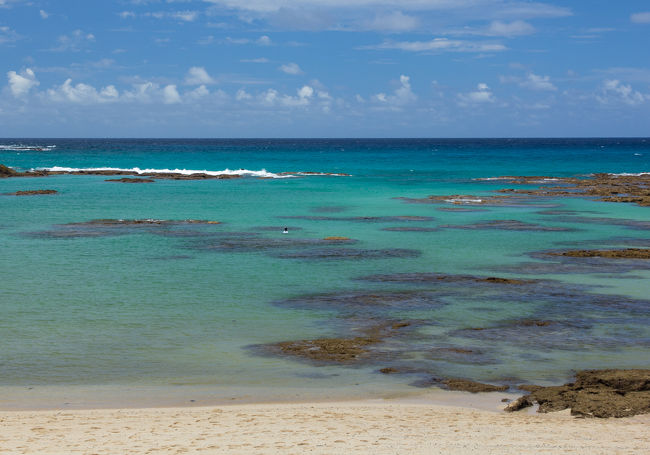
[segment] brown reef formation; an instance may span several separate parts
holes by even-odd
[[[475,179],[482,182],[499,182],[520,185],[537,185],[537,189],[506,188],[495,191],[500,195],[434,195],[423,198],[397,198],[410,203],[430,203],[434,204],[445,203],[457,206],[493,206],[516,205],[534,197],[596,197],[599,201],[635,203],[641,206],[650,206],[650,173],[645,173],[629,175],[598,173],[580,177],[521,176],[507,176]]]
[[[129,183],[152,183],[156,181],[154,179],[142,178],[121,178],[119,179],[108,179],[104,181],[108,182],[112,182]]]
[[[642,248],[628,248],[626,249],[600,250],[572,250],[561,252],[557,252],[547,253],[551,256],[559,256],[579,258],[590,258],[595,257],[617,259],[650,259],[650,249]]]
[[[284,354],[320,363],[329,363],[348,364],[357,362],[370,356],[372,346],[380,343],[391,336],[398,330],[412,325],[407,320],[397,322],[390,322],[364,330],[363,335],[349,338],[327,338],[308,340],[288,341],[276,343],[266,346],[273,352]]]
[[[626,417],[650,413],[650,370],[644,369],[622,370],[609,369],[605,370],[586,370],[576,373],[576,382],[558,386],[545,387],[537,386],[519,386],[520,389],[532,392],[516,400],[508,405],[504,410],[512,412],[531,406],[535,403],[539,404],[538,412],[545,413],[570,409],[573,416],[606,418],[611,417]]]
[[[58,192],[55,190],[51,190],[47,189],[49,190],[34,190],[18,191],[13,193],[9,193],[6,195],[21,196],[42,195],[48,195],[55,194]]]
[[[597,197],[600,201],[634,203],[643,206],[650,206],[650,174],[628,175],[599,173],[581,178],[576,177],[564,178],[540,177],[502,177],[498,179],[515,184],[526,184],[543,185],[543,187],[535,190],[511,189],[503,189],[498,192],[519,195],[542,196],[586,196]]]

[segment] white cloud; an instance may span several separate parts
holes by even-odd
[[[156,12],[148,12],[143,15],[147,17],[152,17],[156,19],[161,19],[168,18],[178,20],[184,22],[193,22],[199,17],[200,13],[197,11],[174,11],[170,12],[164,11],[160,11]]]
[[[171,84],[163,87],[163,99],[165,104],[175,104],[181,102],[181,98],[176,86],[176,85]]]
[[[295,75],[303,74],[303,71],[298,64],[294,63],[289,63],[287,64],[281,65],[278,69],[286,74]]]
[[[393,95],[388,95],[384,93],[380,93],[373,96],[373,98],[376,102],[388,104],[392,106],[401,106],[417,101],[417,96],[412,91],[410,81],[410,77],[401,74],[399,82],[400,86],[394,91]]]
[[[249,0],[245,1],[237,0],[204,0],[210,3],[218,4],[236,10],[241,10],[259,13],[275,13],[280,11],[308,9],[312,10],[343,9],[396,8],[411,11],[430,11],[453,10],[472,8],[490,8],[497,9],[500,14],[504,16],[520,15],[530,17],[563,17],[571,14],[569,9],[537,2],[510,1],[506,3],[502,0]]]
[[[10,90],[14,97],[20,98],[25,95],[34,87],[39,85],[39,82],[36,78],[34,71],[28,68],[23,71],[20,74],[14,71],[9,71],[7,74],[9,86]]]
[[[58,41],[59,45],[50,50],[60,52],[67,51],[78,52],[89,43],[95,41],[95,36],[91,33],[87,33],[79,29],[78,29],[67,35],[63,35],[59,36]]]
[[[188,22],[192,22],[196,20],[199,16],[199,12],[197,11],[178,11],[170,14],[170,17],[183,21]]]
[[[240,62],[245,63],[268,63],[269,61],[269,59],[265,58],[257,58],[253,59],[241,59]]]
[[[650,12],[638,12],[640,13],[635,13],[630,16],[630,18],[631,22],[641,24],[650,24]]]
[[[461,29],[454,29],[447,32],[446,34],[453,35],[471,35],[497,37],[511,37],[531,34],[535,32],[535,28],[530,24],[521,20],[517,20],[510,22],[494,21],[485,27],[479,28],[466,27]]]
[[[429,41],[405,41],[399,42],[387,41],[378,45],[361,47],[364,49],[395,49],[413,52],[446,52],[496,52],[503,51],[507,49],[504,45],[495,43],[476,42],[464,40],[452,40],[445,38],[436,38]]]
[[[49,16],[49,14],[45,11],[42,9],[40,9],[39,12],[40,17],[43,19],[47,19]]]
[[[650,95],[645,95],[638,91],[632,89],[631,85],[624,85],[618,80],[606,80],[603,84],[601,91],[597,98],[602,104],[623,103],[632,106],[641,104],[650,99]]]
[[[529,73],[526,79],[520,83],[521,86],[535,90],[546,91],[556,91],[557,87],[552,83],[550,81],[550,76],[542,76]]]
[[[268,89],[259,96],[259,100],[262,105],[269,106],[296,107],[305,107],[310,104],[314,96],[314,90],[312,86],[305,85],[297,90],[297,96],[285,95],[280,94],[276,89]],[[240,91],[238,94],[238,100],[249,100],[245,91]]]
[[[119,99],[119,93],[116,88],[112,85],[107,86],[98,91],[96,88],[88,84],[80,83],[73,85],[71,79],[67,79],[62,85],[52,89],[48,89],[46,93],[51,100],[59,102],[63,101],[80,104],[89,104],[111,102]]]
[[[235,99],[238,101],[248,100],[252,99],[252,95],[251,95],[243,89],[240,89],[236,92]]]
[[[208,96],[209,96],[210,92],[209,91],[205,85],[200,85],[200,86],[191,91],[186,93],[185,95],[191,99],[195,100],[199,100]]]
[[[271,38],[265,35],[263,35],[257,39],[253,40],[246,38],[238,38],[226,37],[225,42],[232,44],[243,45],[250,44],[254,44],[262,46],[269,46],[273,44]]]
[[[132,11],[123,11],[118,14],[122,19],[133,18],[137,17],[136,16],[136,13]]]
[[[487,84],[483,83],[479,83],[477,86],[477,90],[472,92],[458,94],[459,102],[460,106],[466,106],[472,104],[477,104],[492,103],[496,101],[494,95]]]
[[[503,36],[508,37],[526,35],[534,33],[536,29],[530,24],[521,20],[517,20],[509,23],[499,21],[495,21],[490,24],[486,31],[486,36]]]
[[[420,21],[417,17],[406,15],[400,11],[396,11],[388,14],[378,14],[371,20],[361,22],[361,28],[370,30],[374,30],[392,32],[403,32],[413,30],[418,28],[420,24]]]
[[[213,84],[217,82],[207,73],[204,67],[191,67],[188,72],[185,78],[185,83],[189,85],[200,85]]]
[[[16,41],[19,37],[18,34],[7,26],[0,26],[0,44],[8,43]]]

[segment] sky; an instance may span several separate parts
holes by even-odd
[[[536,137],[650,136],[650,0],[631,0],[274,0],[0,0],[0,137]]]

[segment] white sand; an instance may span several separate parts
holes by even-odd
[[[585,454],[650,454],[650,415],[621,419],[575,419],[566,412],[543,415],[521,413],[509,414],[473,409],[400,402],[381,401],[373,402],[227,405],[210,407],[103,410],[26,411],[0,411],[0,454],[169,454],[192,453],[273,454]]]

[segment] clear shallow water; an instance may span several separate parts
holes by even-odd
[[[554,265],[528,254],[554,248],[618,246],[647,242],[647,231],[619,224],[590,222],[544,211],[570,210],[571,215],[649,221],[648,208],[580,199],[536,200],[518,207],[481,207],[482,211],[448,212],[437,210],[442,205],[406,203],[396,197],[422,198],[432,194],[482,194],[511,185],[496,181],[479,183],[471,179],[504,175],[571,175],[598,172],[650,172],[650,141],[640,139],[548,140],[315,140],[309,141],[109,140],[2,140],[1,145],[57,146],[43,151],[0,147],[0,163],[20,169],[60,166],[78,168],[104,167],[209,170],[242,169],[275,173],[306,171],[353,174],[348,177],[311,176],[296,178],[157,182],[137,185],[105,182],[105,176],[64,176],[0,180],[0,193],[34,189],[57,189],[58,195],[29,197],[0,196],[0,272],[3,282],[0,304],[0,389],[6,398],[23,386],[71,391],[104,386],[108,389],[151,386],[151,390],[219,390],[222,397],[248,390],[253,400],[289,396],[288,390],[301,390],[304,396],[342,396],[410,392],[411,384],[431,376],[465,377],[484,381],[561,382],[579,368],[647,367],[650,339],[650,273],[645,265],[622,266],[618,262],[577,267],[573,264]],[[293,359],[268,355],[251,345],[322,337],[359,335],[358,329],[395,319],[416,321],[411,329],[385,343],[383,358],[360,366],[317,366]],[[473,283],[421,284],[359,280],[371,274],[442,273],[552,280],[548,284],[515,288]],[[219,220],[221,225],[122,228],[62,238],[63,224],[109,219]],[[523,231],[440,228],[445,225],[461,226],[494,220],[513,220],[568,229],[564,231]],[[377,306],[359,305],[350,294],[412,293],[409,303],[394,299]],[[353,245],[296,245],[295,241],[313,242],[328,236],[346,236],[358,241]],[[322,257],[333,248],[365,249],[363,258]],[[552,327],[527,327],[515,322],[527,319],[556,321]],[[360,221],[354,217],[395,217],[424,216],[424,222],[387,219]],[[411,374],[383,375],[376,372],[387,365],[413,370]],[[426,228],[430,231],[390,231],[394,227]],[[446,348],[472,350],[471,356],[455,353]],[[385,255],[394,249],[407,250],[408,254]],[[291,227],[289,236],[281,235],[283,225]],[[330,294],[326,303],[313,295]]]

